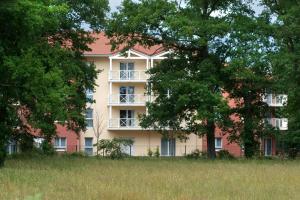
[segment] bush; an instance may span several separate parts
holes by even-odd
[[[290,148],[288,151],[288,157],[291,159],[296,159],[297,155],[298,155],[298,151],[297,148]]]
[[[86,157],[85,153],[83,152],[71,152],[73,153],[68,153],[62,155],[69,157]]]
[[[112,159],[120,159],[125,157],[129,155],[126,154],[121,152],[121,145],[125,146],[129,146],[133,144],[133,140],[129,139],[117,138],[111,139],[113,140],[105,139],[99,140],[96,145],[98,150],[101,151],[102,149],[103,153],[103,156],[106,156]]]
[[[223,159],[234,159],[234,156],[231,154],[230,154],[228,150],[220,150],[217,154],[218,158]]]
[[[153,155],[153,151],[149,148],[147,153],[149,157],[152,157]]]
[[[156,157],[160,157],[160,153],[158,145],[155,150],[154,155]]]
[[[49,142],[45,140],[44,140],[41,145],[42,151],[45,155],[54,155],[56,152],[52,144]]]
[[[202,152],[198,149],[197,149],[193,151],[189,154],[186,154],[185,157],[189,159],[197,159],[203,157]]]

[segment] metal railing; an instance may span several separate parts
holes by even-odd
[[[136,118],[111,118],[113,119],[109,119],[109,123],[108,126],[109,128],[126,129],[141,129],[140,125],[139,124],[139,120]]]
[[[139,104],[145,105],[145,104],[147,100],[147,96],[140,94],[114,94],[109,96],[109,104],[127,105],[141,105]]]
[[[288,130],[288,119],[286,118],[268,118],[267,117],[266,122],[274,127],[278,128],[280,130]]]
[[[281,94],[268,94],[263,97],[263,101],[266,103],[270,106],[278,107],[285,106],[287,103],[287,95]]]
[[[114,81],[146,81],[148,77],[147,78],[146,71],[144,70],[114,70],[109,72],[109,80]]]

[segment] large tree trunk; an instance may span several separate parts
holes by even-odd
[[[214,159],[216,158],[215,145],[215,125],[214,121],[208,121],[207,124],[207,150],[208,158],[210,159]]]
[[[8,130],[7,126],[5,122],[5,118],[7,113],[5,108],[3,107],[1,107],[0,110],[0,167],[2,167],[4,166],[4,162],[6,157],[6,150],[5,146],[7,142],[7,138]]]
[[[257,147],[257,141],[255,141],[254,132],[253,132],[255,127],[253,127],[253,121],[252,117],[253,113],[252,114],[251,104],[252,98],[249,96],[251,96],[250,94],[247,98],[243,98],[245,99],[245,112],[246,110],[244,117],[244,130],[242,136],[242,137],[244,144],[244,154],[246,158],[251,158],[256,154],[254,153],[258,150]]]
[[[256,142],[253,135],[252,130],[249,129],[245,127],[243,139],[244,141],[244,153],[246,158],[252,158],[254,156],[257,149],[256,149],[257,147]]]
[[[1,145],[0,143],[0,168],[4,166],[4,164],[6,156],[6,151],[4,143],[1,141],[0,140]]]

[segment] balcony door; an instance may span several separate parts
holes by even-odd
[[[271,138],[268,138],[264,139],[264,152],[265,156],[271,156],[272,154],[272,139]]]
[[[134,110],[120,110],[120,126],[123,127],[133,127],[134,125]]]
[[[121,85],[119,93],[120,92],[119,98],[120,102],[121,103],[134,103],[134,88],[135,90],[134,86],[122,86]]]
[[[161,155],[164,156],[175,156],[176,141],[177,140],[173,139],[162,138],[161,141]]]
[[[120,79],[123,80],[130,80],[134,79],[134,63],[120,63]]]

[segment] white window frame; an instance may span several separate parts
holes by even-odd
[[[217,150],[221,150],[223,148],[223,144],[222,139],[221,137],[216,137],[215,140],[215,149]],[[220,146],[217,145],[217,141],[219,138],[220,142]]]
[[[93,100],[93,94],[94,94],[93,90],[89,89],[88,88],[85,92],[86,96],[86,99]]]
[[[91,113],[92,117],[87,117],[87,113],[85,114],[85,118],[86,122],[90,121],[89,120],[93,123],[90,123],[93,125],[91,126],[88,125],[89,123],[86,123],[87,127],[88,128],[92,128],[94,126],[93,121],[93,112],[94,112],[93,108],[88,108],[87,107],[86,112],[89,110],[91,110]]]
[[[92,137],[85,137],[84,142],[84,149],[86,154],[86,149],[92,149],[92,155],[90,156],[92,156],[94,152],[93,151],[93,142],[94,138]],[[86,146],[86,139],[91,139],[92,141],[92,146]]]
[[[67,138],[65,137],[56,137],[54,143],[54,147],[56,150],[57,151],[66,151],[67,149]],[[62,144],[62,139],[65,139],[65,146],[60,145]],[[58,141],[59,145],[57,147],[56,142],[57,138],[59,142]]]

